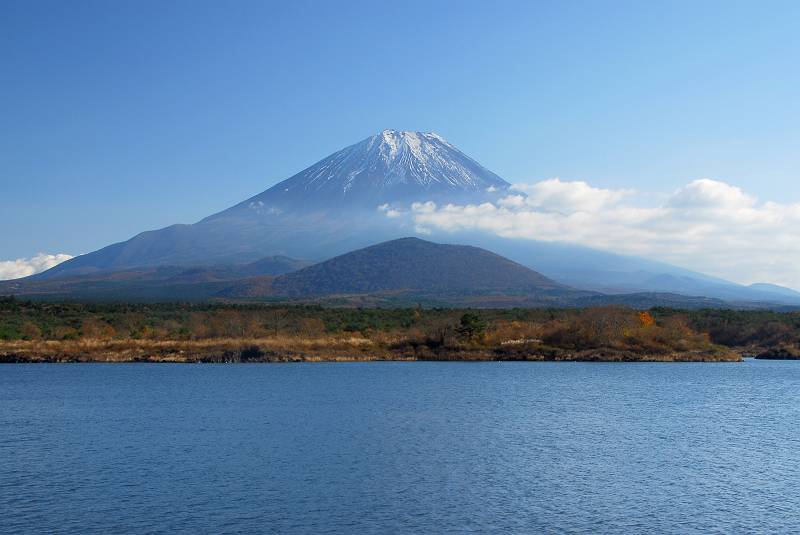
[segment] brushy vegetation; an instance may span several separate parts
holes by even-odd
[[[0,339],[7,355],[12,347],[37,347],[41,350],[80,351],[102,343],[108,351],[123,351],[126,344],[143,352],[181,347],[180,351],[207,351],[214,347],[227,356],[234,347],[237,360],[258,360],[267,355],[289,354],[291,348],[303,348],[305,360],[329,350],[343,358],[352,350],[365,359],[369,353],[387,358],[431,358],[631,360],[691,354],[712,356],[730,354],[729,348],[749,348],[755,353],[771,350],[773,355],[793,354],[800,345],[800,313],[788,313],[716,310],[686,311],[659,309],[640,311],[622,307],[575,309],[428,309],[420,307],[400,309],[348,308],[254,304],[140,304],[27,302],[12,298],[0,298]]]

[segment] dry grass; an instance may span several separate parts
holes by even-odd
[[[280,336],[267,338],[222,338],[195,340],[174,340],[87,338],[55,341],[36,340],[32,341],[0,341],[0,355],[4,360],[41,361],[81,361],[114,362],[150,361],[167,362],[187,362],[206,361],[217,362],[242,361],[369,360],[370,353],[381,354],[370,339],[355,337],[330,337],[308,338]]]
[[[638,352],[614,348],[605,348],[593,350],[566,350],[543,346],[532,340],[517,344],[505,344],[494,347],[446,347],[437,349],[403,344],[399,348],[360,337],[330,337],[308,338],[280,336],[269,338],[229,338],[194,340],[110,339],[97,338],[56,341],[12,341],[0,342],[0,362],[300,362],[333,362],[391,360],[427,360],[472,361],[502,360],[553,361],[660,362],[739,361],[742,357],[731,351]]]
[[[638,342],[633,346],[601,345],[594,348],[546,345],[540,338],[549,334],[540,324],[508,322],[498,325],[479,341],[447,343],[433,346],[428,343],[429,335],[412,330],[405,333],[391,332],[376,332],[369,338],[355,334],[309,336],[283,335],[264,337],[224,337],[193,339],[119,338],[100,336],[61,340],[0,341],[0,362],[298,362],[396,360],[436,360],[479,361],[492,360],[642,362],[729,362],[742,360],[739,354],[700,340],[683,347],[675,343],[669,347],[651,342],[644,344],[636,337],[627,336],[623,339]],[[576,334],[559,322],[547,326],[570,341]],[[678,330],[675,339],[692,333]],[[641,327],[655,334],[663,332],[650,327]]]

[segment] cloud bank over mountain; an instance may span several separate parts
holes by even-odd
[[[643,256],[679,264],[722,277],[747,283],[767,280],[800,289],[800,204],[761,202],[734,185],[711,179],[695,180],[655,203],[633,191],[596,188],[583,181],[565,181],[556,178],[536,183],[515,185],[509,194],[495,201],[478,204],[454,204],[438,205],[432,202],[414,203],[406,213],[420,232],[443,231],[483,231],[510,238],[569,242],[631,255]]]
[[[6,280],[24,277],[44,271],[72,258],[72,255],[62,253],[54,254],[48,254],[40,253],[31,258],[21,258],[14,260],[0,261],[0,280]]]

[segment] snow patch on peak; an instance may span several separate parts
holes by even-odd
[[[449,147],[452,147],[449,142],[440,135],[437,133],[433,132],[429,132],[427,133],[423,133],[422,135],[427,138],[436,140],[437,141]]]
[[[381,135],[381,144],[388,147],[388,153],[389,157],[393,157],[397,154],[399,145],[397,137],[394,130],[384,130]]]
[[[449,195],[460,192],[486,193],[487,188],[505,189],[509,186],[507,182],[461,152],[436,133],[387,129],[331,155],[291,178],[274,187],[271,193],[308,199],[309,194],[316,192],[327,198],[353,198],[362,197],[391,199],[417,196],[436,193]]]

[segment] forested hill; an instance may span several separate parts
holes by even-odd
[[[358,294],[393,291],[411,291],[435,294],[483,295],[487,294],[534,295],[542,294],[567,296],[577,292],[517,263],[480,248],[469,246],[438,244],[415,238],[404,238],[382,243],[342,255],[329,260],[276,278],[270,291],[276,295],[296,296],[313,295]]]

